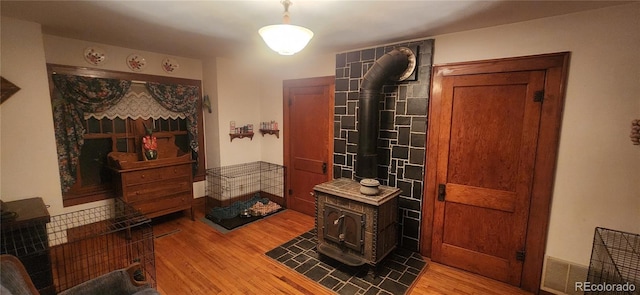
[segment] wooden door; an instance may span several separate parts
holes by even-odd
[[[438,201],[435,206],[433,259],[443,263],[458,267],[515,285],[519,285],[523,262],[518,253],[524,250],[532,182],[541,109],[541,103],[536,101],[536,93],[544,91],[545,71],[524,71],[522,72],[498,73],[450,77],[443,80],[443,110],[440,115],[440,134],[437,165]]]
[[[540,287],[559,139],[565,88],[570,53],[563,52],[550,54],[440,65],[434,66],[430,101],[425,180],[425,194],[421,232],[421,253],[435,261],[454,266],[516,285],[530,292],[537,293]]]
[[[333,140],[333,109],[334,77],[314,78],[284,81],[284,119],[285,165],[287,169],[287,207],[315,217],[315,198],[313,194],[313,186],[331,180]]]

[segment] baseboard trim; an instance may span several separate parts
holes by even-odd
[[[204,208],[205,206],[205,201],[206,195],[205,197],[201,197],[195,198],[192,202],[192,207],[197,207]]]

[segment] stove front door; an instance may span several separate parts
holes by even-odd
[[[325,203],[324,214],[324,236],[325,240],[332,241],[340,245],[343,245],[351,249],[358,251],[362,254],[364,253],[364,246],[363,248],[364,238],[363,236],[365,223],[365,215],[362,213],[354,212],[346,209],[331,205]]]

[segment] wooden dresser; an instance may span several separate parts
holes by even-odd
[[[149,218],[155,217],[183,210],[189,210],[193,221],[194,218],[192,206],[193,198],[193,186],[192,165],[193,161],[169,161],[156,160],[142,162],[147,165],[135,165],[140,167],[125,169],[111,168],[117,173],[114,181],[115,189],[118,195],[127,203],[131,205]]]

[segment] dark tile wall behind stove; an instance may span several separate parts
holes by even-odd
[[[434,39],[427,39],[336,54],[335,112],[334,117],[334,178],[342,177],[355,179],[355,167],[358,138],[357,126],[358,122],[357,113],[360,82],[365,74],[378,58],[397,47],[402,46],[413,47],[418,46],[418,54],[417,81],[391,82],[385,84],[380,101],[380,131],[378,143],[378,180],[384,185],[401,188],[402,192],[399,199],[400,246],[413,251],[419,251],[420,225],[424,183],[427,119],[430,79]]]

